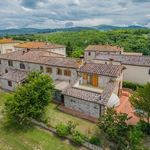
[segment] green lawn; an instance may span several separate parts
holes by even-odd
[[[11,127],[5,127],[2,125],[0,125],[0,150],[75,150],[79,148],[73,146],[66,140],[64,140],[64,141],[55,136],[40,129],[36,128],[32,128],[25,131],[23,130],[17,130]]]
[[[57,109],[57,104],[51,103],[50,103],[46,110],[46,115],[48,119],[48,124],[54,127],[59,123],[62,122],[66,124],[69,122],[67,121],[72,121],[78,124],[77,129],[81,132],[88,136],[91,135],[92,135],[99,132],[99,130],[97,126],[96,125],[96,124],[90,122],[79,118],[73,116],[62,112]]]
[[[15,128],[18,126],[8,126],[5,122],[2,114],[2,110],[4,106],[5,99],[7,95],[6,93],[2,93],[1,91],[0,96],[0,137],[0,150],[73,150],[82,149],[78,147],[75,147],[68,142],[68,140],[62,140],[59,138],[50,133],[44,131],[38,128],[33,127],[26,129],[18,128],[20,129]]]

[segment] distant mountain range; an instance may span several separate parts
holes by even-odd
[[[44,29],[28,28],[12,29],[10,29],[0,30],[0,36],[13,35],[28,34],[44,33],[62,32],[73,31],[89,30],[100,30],[105,31],[110,30],[125,29],[148,29],[148,28],[141,26],[131,25],[133,26],[129,26],[123,27],[125,26],[119,27],[119,26],[103,25],[97,25],[99,26],[87,27],[78,27],[64,28],[48,29]]]

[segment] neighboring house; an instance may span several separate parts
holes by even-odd
[[[54,81],[60,80],[59,81],[67,82],[66,84],[74,82],[77,78],[77,74],[76,70],[78,69],[81,64],[79,63],[81,63],[79,59],[73,59],[62,57],[62,55],[46,51],[36,50],[29,50],[27,51],[21,50],[10,53],[0,55],[0,66],[1,84],[2,88],[9,90],[14,90],[14,88],[13,87],[8,89],[2,81],[5,77],[5,74],[9,73],[12,74],[15,72],[10,72],[11,69],[16,69],[20,71],[41,71],[51,76]],[[8,81],[10,80],[5,79]]]
[[[96,56],[96,55],[100,53],[103,54],[119,54],[123,53],[123,48],[119,47],[120,46],[105,45],[90,45],[85,49],[84,58],[85,56],[85,60],[93,60]]]
[[[15,49],[18,50],[26,50],[24,51],[29,50],[44,50],[55,53],[59,54],[65,57],[66,55],[66,47],[63,45],[54,44],[46,42],[38,42],[34,41],[32,42],[28,42],[22,43],[18,45],[15,46]]]
[[[140,56],[122,55],[116,55],[98,54],[93,61],[94,62],[101,63],[105,63],[110,64],[108,63],[115,64],[121,64],[127,69],[124,72],[123,80],[128,81],[135,82],[133,83],[146,84],[148,82],[150,82],[150,56]]]
[[[17,41],[15,41],[11,39],[7,39],[3,38],[4,39],[0,39],[0,54],[8,53],[11,52],[15,51],[15,50],[14,46],[19,44],[19,42]]]
[[[140,53],[134,54],[136,53],[124,53],[123,51],[119,51],[122,53],[110,53],[112,47],[111,45],[110,49],[105,49],[105,51],[107,52],[103,53],[99,50],[96,50],[95,55],[93,55],[92,59],[90,59],[91,61],[95,63],[110,64],[118,64],[123,65],[126,69],[124,72],[123,80],[137,83],[141,84],[145,84],[148,82],[150,82],[150,56],[142,56],[142,54]],[[89,60],[89,56],[88,58],[85,54],[85,60]],[[93,50],[89,51],[87,51],[93,53]]]
[[[64,106],[82,113],[88,114],[88,115],[93,117],[98,118],[103,114],[106,107],[115,107],[119,105],[120,101],[118,95],[119,95],[119,91],[122,87],[122,83],[123,67],[120,65],[111,65],[103,64],[91,63],[87,63],[81,67],[78,71],[80,77],[76,83],[69,87],[63,92],[64,96]]]

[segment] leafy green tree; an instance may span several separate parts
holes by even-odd
[[[39,72],[33,72],[28,75],[28,76],[25,83],[21,86],[18,87],[15,92],[12,96],[8,98],[5,104],[5,110],[7,114],[10,119],[15,120],[20,123],[22,123],[25,121],[26,121],[31,118],[36,119],[40,119],[41,117],[44,113],[44,109],[52,99],[54,91],[54,87],[52,79],[47,75],[43,74]]]
[[[141,110],[141,111],[139,111],[139,112],[143,113],[144,112],[144,118],[146,116],[147,120],[148,123],[150,123],[150,83],[148,83],[143,88],[138,88],[137,91],[136,91],[132,94],[132,96],[130,97],[130,101],[133,107],[135,107],[135,109],[137,109],[137,110]],[[140,112],[143,111],[143,112]]]
[[[127,124],[127,121],[131,118],[128,118],[127,114],[121,113],[117,113],[113,108],[109,108],[105,111],[107,112],[99,119],[98,125],[101,130],[105,133],[109,140],[113,141],[116,145],[115,149],[116,148],[118,150],[139,150],[144,149],[144,146],[142,144],[142,140],[143,136],[142,132],[139,127],[140,126],[134,125],[136,126],[131,126]]]
[[[17,40],[23,40],[23,41],[27,39],[31,41],[39,40],[40,41],[47,41],[46,39],[52,43],[62,44],[67,46],[67,52],[68,56],[71,56],[72,52],[78,48],[83,49],[89,45],[92,44],[107,44],[118,45],[123,47],[125,52],[140,52],[144,54],[145,55],[150,55],[150,38],[149,33],[150,35],[150,29],[134,29],[130,30],[118,30],[106,31],[90,30],[74,32],[60,32],[48,34],[41,34],[21,35],[15,35],[10,37],[13,38]]]
[[[140,145],[142,145],[141,141],[143,137],[143,133],[142,132],[137,126],[130,127],[130,130],[128,132],[127,137],[129,142],[129,146],[128,147],[132,150],[139,150]]]
[[[79,48],[75,50],[74,50],[71,55],[71,57],[78,58],[84,54],[84,53],[83,49]]]
[[[114,139],[112,140],[116,141],[118,140],[126,134],[128,130],[128,126],[126,122],[129,118],[128,118],[127,114],[121,113],[117,113],[113,108],[109,108],[106,110],[106,114],[105,114],[101,117],[100,117],[98,125],[100,129],[102,129],[110,139]]]

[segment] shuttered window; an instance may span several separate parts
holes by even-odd
[[[8,60],[8,66],[13,66],[13,61],[12,60]]]
[[[8,81],[8,86],[12,87],[12,82],[10,81]]]
[[[67,76],[71,76],[71,71],[69,70],[64,70],[64,75]]]
[[[48,67],[46,69],[46,73],[52,73],[52,68]]]
[[[60,75],[62,75],[62,69],[58,68],[57,70],[57,74]]]
[[[25,69],[25,64],[21,63],[20,64],[20,69]]]

